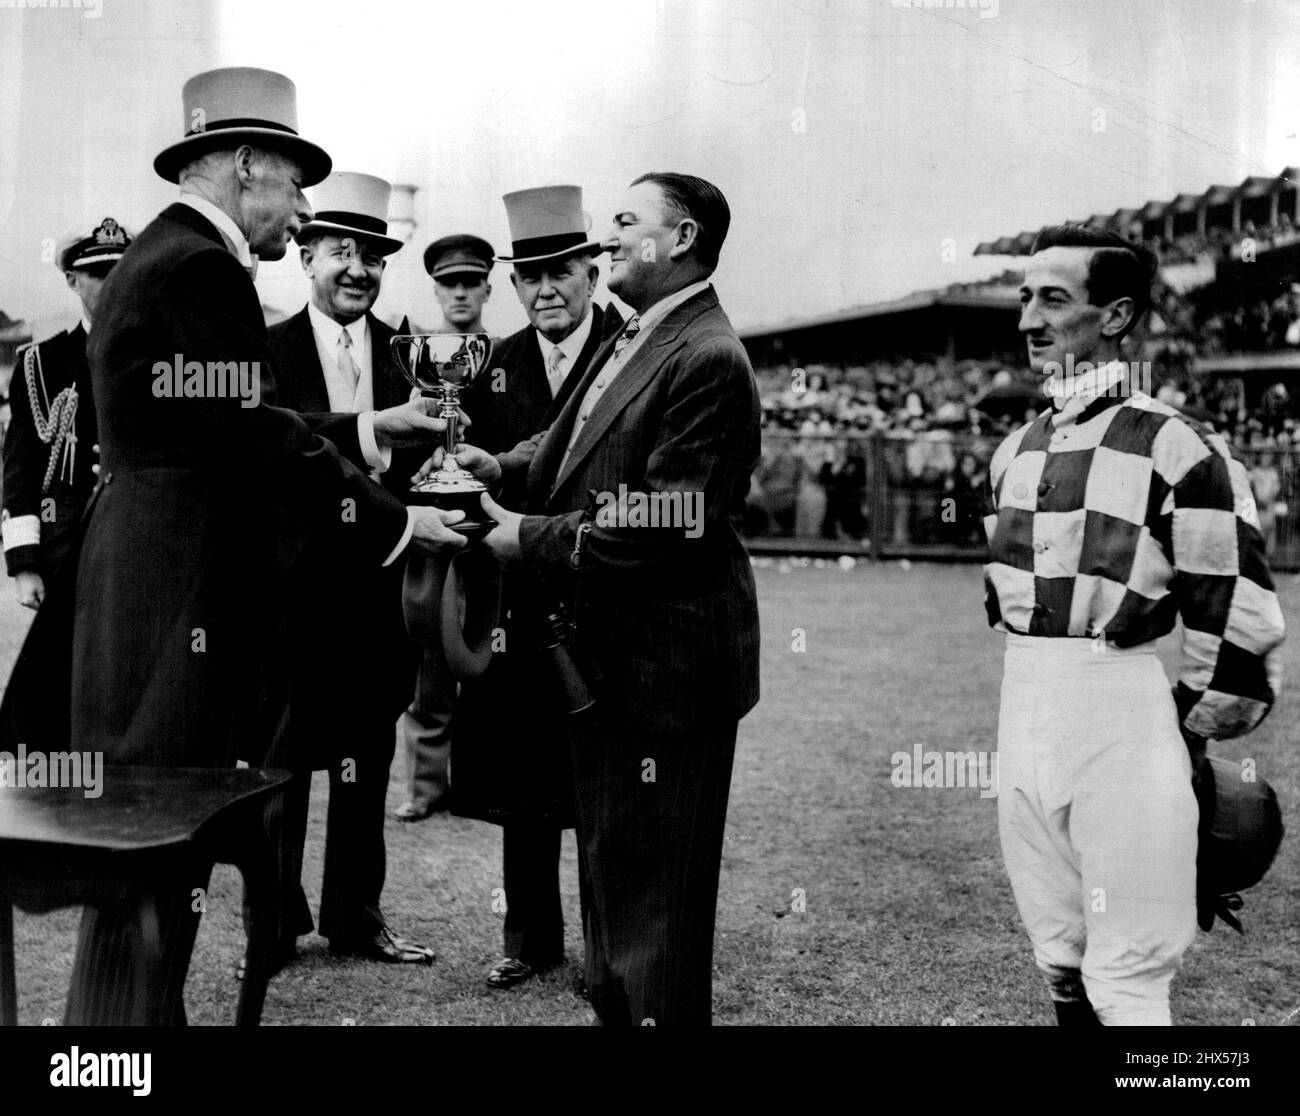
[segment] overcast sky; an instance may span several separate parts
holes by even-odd
[[[976,243],[1067,218],[1080,218],[1300,164],[1300,9],[1281,0],[985,0],[987,8],[901,8],[892,0],[475,0],[458,4],[409,0],[103,0],[101,9],[0,9],[0,308],[45,330],[75,320],[77,310],[54,267],[41,260],[41,241],[109,214],[138,227],[175,195],[152,171],[152,156],[183,132],[180,87],[194,72],[220,65],[258,65],[287,73],[298,86],[300,131],[329,149],[337,169],[362,170],[421,186],[413,243],[393,259],[378,310],[436,326],[431,287],[418,258],[430,239],[454,230],[476,232],[508,251],[503,192],[561,181],[581,184],[596,233],[603,233],[628,181],[648,169],[682,170],[712,179],[727,193],[734,219],[715,284],[738,328],[811,315],[1001,271],[1010,261],[970,256]],[[295,258],[263,267],[257,283],[265,301],[291,311],[305,302],[306,286]],[[500,264],[485,322],[492,333],[507,333],[525,321]]]

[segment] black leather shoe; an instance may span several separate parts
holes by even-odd
[[[356,938],[330,938],[330,951],[337,955],[350,955],[391,963],[432,964],[436,957],[431,949],[395,935],[387,926],[382,926],[371,936]]]
[[[278,942],[272,952],[268,979],[276,974],[288,965],[297,960],[299,956],[295,940]],[[234,976],[237,981],[241,981],[245,978],[247,963],[247,952],[240,958],[235,968]]]
[[[490,971],[486,978],[486,983],[490,986],[496,988],[508,988],[523,982],[534,976],[536,972],[534,968],[518,958],[506,957],[499,961]]]

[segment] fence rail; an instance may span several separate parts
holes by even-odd
[[[989,462],[1002,437],[940,431],[907,436],[889,433],[829,434],[764,433],[762,461],[753,476],[745,523],[746,537],[752,552],[859,553],[882,558],[903,557],[942,560],[983,560],[986,551],[982,524]],[[1232,446],[1232,453],[1249,470],[1273,569],[1300,571],[1300,447]]]
[[[872,557],[978,561],[986,557],[982,520],[988,464],[1002,436],[924,432],[914,436],[878,432],[852,435],[764,432],[761,462],[753,476],[745,520],[745,537],[752,553],[861,554]],[[1232,452],[1250,471],[1273,569],[1300,572],[1300,447],[1234,446]],[[0,449],[4,442],[7,414],[0,414]]]

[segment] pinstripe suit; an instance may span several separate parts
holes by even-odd
[[[597,691],[598,713],[574,731],[572,740],[581,867],[592,896],[586,942],[588,987],[598,1016],[605,1024],[705,1024],[711,1020],[712,939],[722,840],[737,724],[758,699],[758,619],[752,571],[738,532],[750,476],[759,455],[759,403],[750,363],[711,287],[683,302],[652,328],[593,409],[566,457],[566,450],[587,389],[601,373],[614,347],[607,342],[549,430],[499,457],[505,475],[527,468],[527,511],[519,532],[524,563],[575,605],[574,651]],[[701,493],[704,531],[692,538],[679,526],[635,527],[595,523],[587,534],[576,571],[571,556],[593,492],[617,492],[622,484],[631,492]]]

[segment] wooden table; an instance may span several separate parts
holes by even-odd
[[[239,868],[246,884],[249,918],[247,969],[239,997],[237,1024],[254,1027],[260,1020],[275,937],[274,862],[260,828],[266,797],[289,779],[287,771],[255,769],[213,769],[104,766],[98,798],[86,798],[83,788],[0,787],[0,1025],[17,1025],[12,907],[39,914],[66,907],[126,903],[133,908],[134,1025],[161,1025],[157,1010],[159,939],[155,893],[193,876],[186,869],[196,863],[227,862]]]

